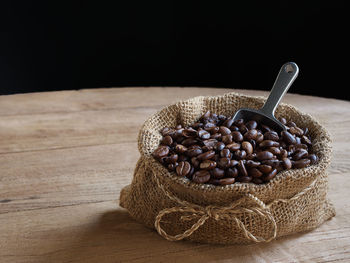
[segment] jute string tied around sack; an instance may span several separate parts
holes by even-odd
[[[227,206],[220,207],[211,205],[203,207],[180,199],[165,189],[158,179],[155,173],[154,177],[158,186],[168,198],[183,206],[177,206],[161,210],[156,217],[155,222],[155,227],[159,234],[170,241],[178,241],[190,236],[210,218],[212,218],[218,221],[222,219],[227,220],[234,220],[239,228],[247,239],[256,242],[269,242],[277,237],[277,225],[275,220],[270,211],[271,205],[277,202],[287,202],[298,198],[310,190],[314,186],[315,180],[306,188],[289,199],[277,199],[267,205],[258,198],[251,194],[246,195]],[[255,236],[249,231],[241,220],[237,218],[236,214],[243,214],[241,213],[256,214],[269,220],[272,226],[272,230],[270,235],[267,239],[259,236]],[[192,213],[189,215],[184,215],[180,217],[180,220],[187,221],[199,218],[197,222],[195,223],[188,229],[181,234],[174,235],[169,235],[161,226],[161,222],[164,216],[173,213]],[[254,202],[254,206],[246,207],[244,206],[250,201]]]

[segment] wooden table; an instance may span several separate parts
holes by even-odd
[[[23,94],[0,97],[0,262],[194,262],[350,262],[350,102],[316,97],[287,94],[283,101],[294,105],[305,112],[312,114],[327,127],[334,140],[334,157],[330,170],[330,185],[329,196],[336,208],[337,215],[316,230],[279,239],[270,243],[245,246],[225,246],[166,241],[155,232],[144,227],[131,219],[126,211],[118,206],[120,189],[131,181],[134,166],[139,156],[136,144],[138,130],[147,117],[163,107],[178,100],[200,95],[215,95],[233,91],[228,89],[190,88],[120,88]],[[266,92],[236,90],[241,93],[266,96]]]

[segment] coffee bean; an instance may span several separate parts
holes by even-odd
[[[198,143],[197,139],[193,138],[188,138],[184,140],[183,139],[182,144],[187,147],[188,147],[190,146]]]
[[[308,151],[304,149],[299,149],[295,151],[293,155],[293,160],[299,160],[304,158],[308,155]]]
[[[244,124],[244,120],[242,119],[238,119],[234,121],[234,123],[236,126],[240,126]]]
[[[252,182],[256,184],[262,184],[265,182],[260,178],[255,177],[255,178],[252,179]]]
[[[261,163],[256,161],[251,160],[247,160],[246,165],[246,167],[250,168],[254,168],[258,167]]]
[[[277,141],[279,140],[279,136],[278,136],[277,132],[273,131],[267,131],[269,132],[265,132],[264,135],[264,140],[268,140]]]
[[[230,150],[232,152],[239,150],[241,148],[241,144],[237,143],[232,143],[227,145],[226,144],[226,148]]]
[[[236,182],[237,181],[244,183],[248,183],[251,182],[253,178],[250,176],[240,176],[236,178]]]
[[[261,171],[256,168],[249,168],[248,171],[249,176],[251,176],[255,178],[256,177],[261,177],[263,174]]]
[[[231,159],[230,162],[229,166],[232,167],[233,167],[237,165],[238,165],[238,161],[233,159]]]
[[[318,160],[317,156],[314,154],[310,154],[306,157],[309,159],[310,159],[310,163],[312,164],[316,164]]]
[[[292,168],[292,163],[290,159],[288,158],[283,158],[282,160],[284,169],[285,169],[287,170]]]
[[[198,137],[202,139],[209,139],[210,137],[210,133],[205,130],[199,130],[198,133]]]
[[[224,157],[222,158],[220,158],[217,164],[218,167],[224,169],[228,168],[229,166],[230,168],[230,160],[231,162],[230,158]]]
[[[222,142],[225,144],[229,144],[233,142],[233,138],[231,134],[227,134],[229,135],[224,135],[222,138]]]
[[[301,128],[297,127],[291,127],[289,130],[290,133],[298,136],[302,136],[304,133],[304,132]]]
[[[199,184],[203,184],[209,181],[210,179],[210,173],[208,171],[204,170],[200,170],[196,172],[195,172],[192,177],[192,181]]]
[[[218,142],[214,147],[215,150],[219,152],[220,151],[224,149],[225,148],[225,144],[222,142]]]
[[[200,161],[202,161],[210,159],[214,157],[215,155],[215,151],[207,151],[209,152],[205,152],[197,156],[197,159]]]
[[[264,139],[264,138],[263,134],[258,132],[256,139],[255,140],[257,144],[258,142],[258,144],[262,142]]]
[[[278,165],[280,161],[277,159],[271,159],[269,160],[263,160],[262,163],[263,164],[271,166],[274,168],[278,166],[276,165]]]
[[[218,142],[216,139],[209,139],[207,140],[203,140],[202,142],[205,146],[214,148]]]
[[[274,155],[280,155],[281,154],[281,150],[277,147],[270,147],[266,149],[266,150],[270,152]]]
[[[271,152],[267,151],[260,151],[262,152],[258,152],[257,155],[257,159],[261,161],[264,160],[272,159],[273,158],[273,154]]]
[[[187,128],[186,130],[185,128],[182,132],[182,134],[183,136],[188,138],[189,137],[196,137],[197,135],[197,131],[195,129],[191,128]]]
[[[219,130],[219,134],[220,132],[223,136],[226,135],[231,134],[231,130],[228,128],[224,126],[220,126]]]
[[[248,130],[248,129],[245,125],[241,125],[239,128],[239,131],[243,134],[245,134]]]
[[[174,163],[173,165],[172,163],[168,165],[168,168],[170,171],[174,171],[176,167]]]
[[[233,141],[238,142],[244,141],[243,140],[243,135],[238,131],[233,131],[232,133]]]
[[[197,158],[198,157],[192,157],[191,159],[191,163],[193,167],[198,168],[199,168],[200,162]]]
[[[186,151],[186,155],[190,157],[194,157],[199,155],[202,154],[203,151],[202,150],[199,146],[193,146],[195,147],[191,147]]]
[[[224,179],[220,179],[219,182],[220,185],[227,185],[234,184],[235,182],[235,178],[222,178]]]
[[[259,147],[265,148],[266,147],[278,147],[279,145],[279,143],[275,141],[271,140],[266,140],[262,141],[259,145]]]
[[[244,139],[248,141],[248,140],[252,140],[256,139],[256,138],[258,134],[257,130],[256,129],[252,129],[248,131],[244,134]]]
[[[281,134],[283,140],[288,144],[294,144],[296,143],[296,139],[295,138],[292,134],[287,131],[282,131]]]
[[[232,125],[234,121],[233,122],[233,118],[229,118],[225,120],[223,124],[223,126],[228,127],[226,128],[230,128]]]
[[[282,117],[280,117],[279,120],[282,124],[286,125],[287,123],[286,119]]]
[[[220,181],[221,180],[217,179],[211,177],[209,181],[208,180],[207,184],[217,185],[220,185]]]
[[[188,150],[187,147],[184,146],[180,144],[177,144],[175,147],[175,151],[180,154],[182,154],[186,152]]]
[[[170,155],[168,158],[167,156],[166,162],[169,163],[175,164],[178,160],[178,154],[174,154]]]
[[[210,170],[210,173],[213,178],[219,179],[224,177],[225,175],[225,170],[218,168],[213,168],[214,169]]]
[[[247,141],[243,141],[242,144],[242,149],[246,151],[247,154],[252,154],[253,152],[253,147],[251,143]]]
[[[249,130],[254,129],[256,129],[258,125],[256,121],[254,120],[250,120],[252,121],[249,121],[245,124],[246,126]]]
[[[235,158],[239,160],[244,159],[246,158],[246,154],[247,155],[245,150],[238,150],[233,153]]]
[[[168,146],[164,146],[163,145],[159,146],[153,153],[153,156],[158,159],[159,159],[168,155],[169,153],[169,148]]]
[[[267,182],[271,180],[275,177],[277,173],[277,169],[273,169],[271,172],[266,175],[262,177],[263,180]]]
[[[190,169],[191,171],[191,166],[189,162],[185,161],[186,162],[179,162],[178,166],[176,168],[176,172],[178,176],[180,176],[185,177],[188,173],[189,175]]]
[[[211,134],[215,134],[219,131],[219,127],[215,126],[213,127],[211,127],[204,129]]]
[[[206,160],[201,163],[200,164],[200,169],[210,170],[215,168],[217,164],[216,163],[215,161],[210,160]]]
[[[301,142],[308,145],[311,145],[311,141],[308,137],[304,135],[303,137],[302,135]]]
[[[283,149],[281,150],[280,151],[280,158],[282,159],[287,157],[288,155],[288,154],[287,150]]]
[[[224,149],[220,151],[220,156],[223,157],[231,158],[231,153],[229,149]]]
[[[293,168],[303,168],[307,166],[311,163],[311,160],[309,159],[299,159],[301,160],[294,161],[293,164]]]
[[[272,166],[264,164],[262,164],[257,167],[262,173],[266,174],[270,172],[271,170],[272,172]]]
[[[237,177],[238,175],[238,169],[235,167],[231,168],[228,168],[226,171],[226,176],[229,177]]]
[[[166,146],[171,146],[173,142],[173,140],[171,136],[168,135],[164,137],[163,138],[161,142],[161,144],[168,145]]]
[[[246,169],[243,161],[241,160],[240,160],[237,167],[238,171],[239,171],[239,175],[242,176],[247,177],[248,175],[248,173]]]

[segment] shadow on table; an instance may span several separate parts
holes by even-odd
[[[147,228],[133,220],[129,215],[126,210],[118,209],[118,210],[107,212],[101,216],[94,226],[80,236],[64,253],[59,253],[53,258],[50,257],[49,262],[134,262],[211,262],[228,259],[240,262],[243,260],[248,262],[253,261],[259,258],[264,262],[269,262],[269,258],[265,257],[272,253],[280,253],[281,245],[289,239],[297,237],[298,235],[291,237],[283,238],[273,242],[265,244],[257,244],[242,246],[233,245],[229,246],[194,243],[187,241],[171,242],[164,239],[154,230]]]

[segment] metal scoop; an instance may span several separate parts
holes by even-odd
[[[276,79],[272,89],[268,98],[262,108],[258,110],[254,109],[244,108],[239,109],[235,114],[233,119],[236,120],[240,119],[251,120],[255,120],[268,126],[279,132],[287,128],[279,121],[275,118],[274,114],[275,110],[279,104],[284,95],[297,77],[299,70],[298,66],[292,62],[288,62],[282,66]]]

